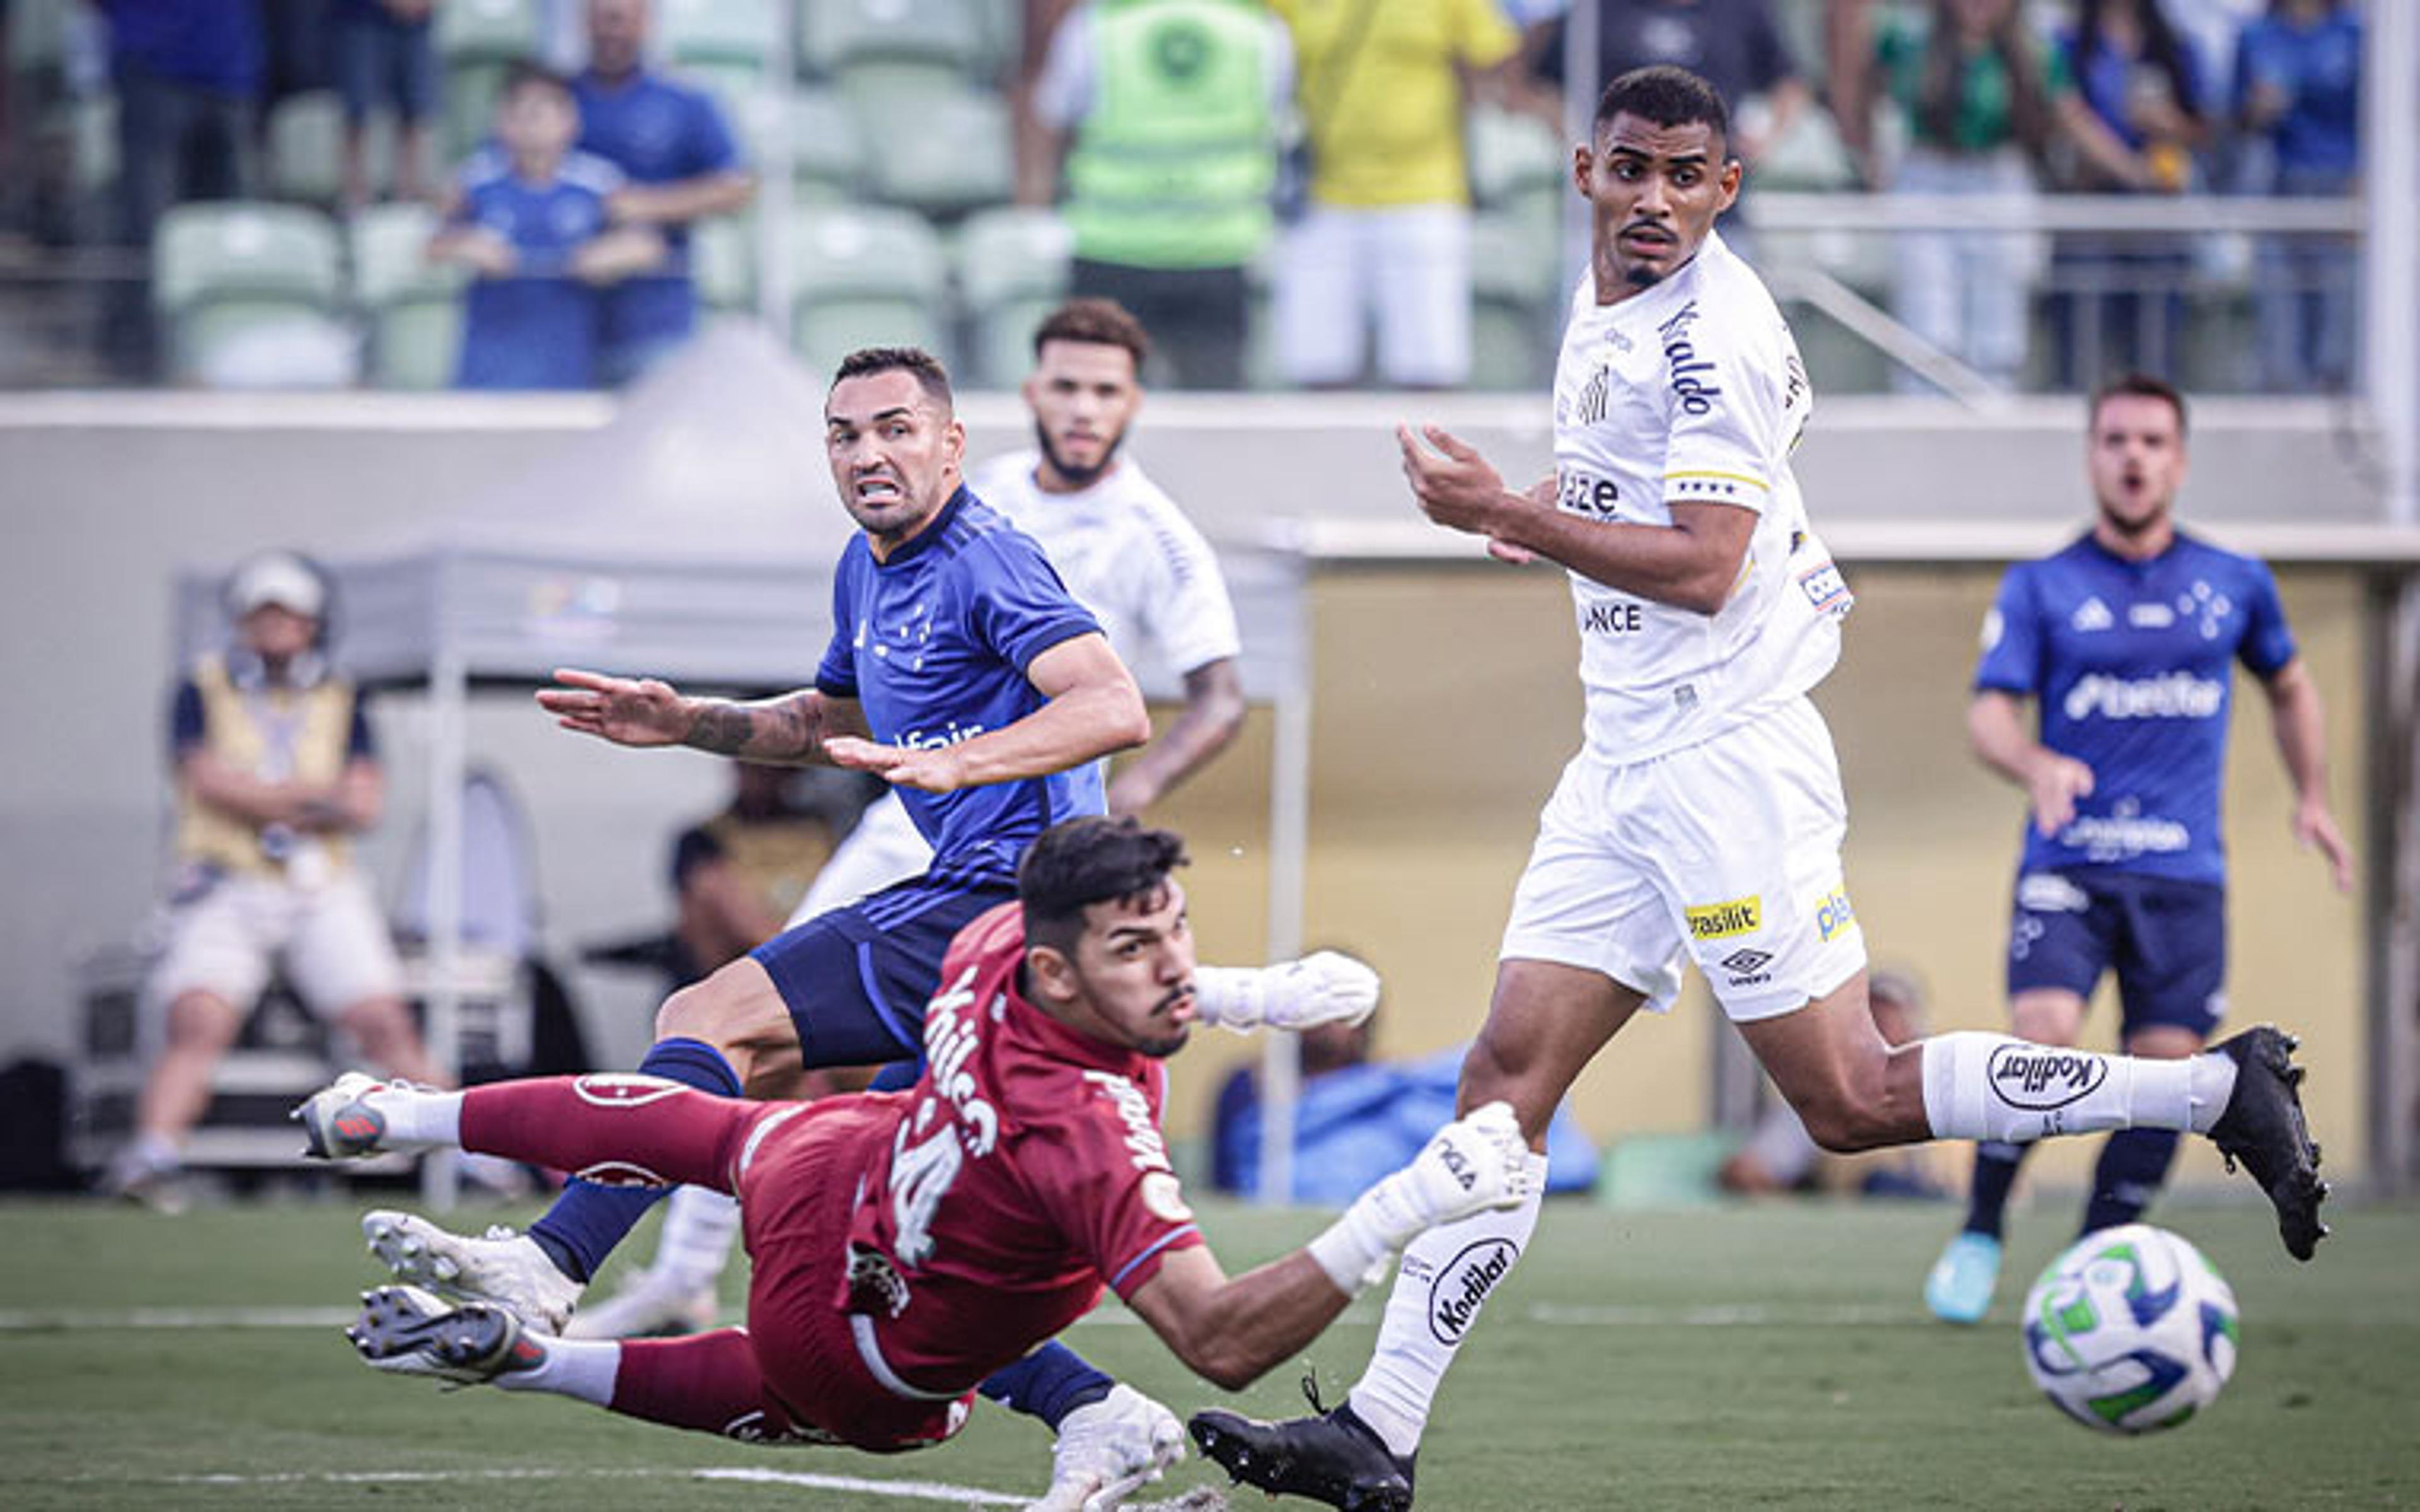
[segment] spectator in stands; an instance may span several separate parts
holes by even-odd
[[[2080,0],[2077,25],[2059,39],[2060,60],[2053,104],[2073,160],[2078,187],[2090,192],[2174,196],[2196,187],[2195,153],[2209,139],[2202,73],[2193,51],[2156,0]],[[2052,310],[2059,348],[2059,380],[2065,388],[2089,387],[2110,366],[2174,378],[2178,369],[2185,311],[2184,287],[2192,267],[2190,244],[2176,233],[2062,233],[2054,243]]]
[[[1853,57],[1857,74],[1835,81],[1844,140],[1866,164],[1867,177],[1897,192],[1926,194],[2022,196],[2033,193],[2055,130],[2050,98],[2062,81],[2055,63],[2025,23],[2020,0],[1934,0],[1922,13],[1891,12],[1873,38],[1870,51]],[[1980,230],[1895,230],[1893,314],[1927,341],[2005,388],[2020,381],[2027,354],[2027,295],[2034,274],[2031,239],[2024,231]],[[1886,174],[1873,164],[1872,109],[1877,93],[1885,93],[1905,122],[1906,149]],[[1911,393],[1929,387],[1902,370],[1899,385]]]
[[[1280,125],[1294,89],[1292,45],[1283,25],[1250,0],[1087,0],[1061,19],[1020,119],[1019,200],[1036,206],[1052,202],[1064,159],[1066,215],[1074,235],[1073,293],[1118,301],[1151,329],[1180,386],[1231,390],[1242,387],[1249,303],[1247,270],[1271,242]]]
[[[458,386],[475,390],[594,388],[600,380],[600,290],[662,265],[664,239],[650,227],[612,224],[607,202],[623,181],[611,163],[570,147],[580,122],[569,85],[535,64],[514,64],[499,99],[495,143],[474,154],[463,170],[453,204],[427,251],[431,260],[461,262],[477,275],[466,292]]]
[[[1373,1169],[1394,1169],[1406,1149],[1416,1152],[1436,1128],[1450,1120],[1465,1043],[1414,1063],[1373,1060],[1374,1017],[1357,1024],[1328,1023],[1300,1032],[1299,1084],[1295,1106],[1291,1200],[1318,1203],[1352,1200],[1347,1188]],[[1213,1110],[1213,1185],[1218,1191],[1254,1196],[1259,1193],[1262,1152],[1262,1103],[1256,1059],[1233,1071],[1219,1088]],[[1598,1168],[1594,1149],[1566,1109],[1559,1110],[1546,1134],[1548,1193],[1589,1190]]]
[[[831,791],[856,787],[856,775],[734,762],[732,799],[715,815],[682,829],[675,841],[670,869],[677,904],[673,969],[675,988],[694,981],[780,933],[861,805],[817,801],[805,790]]]
[[[374,198],[367,152],[369,117],[384,109],[396,116],[394,183],[398,198],[427,198],[429,122],[438,105],[439,80],[432,23],[437,0],[335,0],[333,41],[334,75],[345,113],[342,202],[348,210],[357,209]]]
[[[349,841],[378,822],[384,790],[372,735],[354,687],[332,669],[327,649],[328,583],[302,558],[278,550],[250,559],[229,578],[223,599],[237,634],[231,650],[200,657],[177,689],[170,730],[177,785],[176,887],[168,907],[166,946],[147,989],[150,1000],[166,1005],[167,1041],[139,1097],[136,1136],[104,1173],[106,1191],[167,1205],[175,1194],[180,1145],[211,1103],[213,1073],[277,964],[313,1011],[334,1014],[369,1057],[407,1079],[450,1085],[427,1057],[401,995],[401,971],[376,898],[351,860]]]
[[[1598,11],[1598,88],[1637,68],[1664,64],[1685,68],[1710,82],[1731,108],[1734,126],[1733,154],[1752,169],[1770,145],[1785,137],[1813,100],[1775,22],[1769,0],[1593,0]],[[1559,90],[1566,68],[1562,43],[1568,22],[1530,28],[1530,48],[1540,54],[1533,69],[1547,86]],[[1753,175],[1717,225],[1735,252],[1747,253],[1746,220],[1739,210]]]
[[[1473,92],[1504,93],[1519,37],[1491,0],[1269,0],[1292,32],[1297,62],[1297,103],[1310,157],[1309,195],[1299,220],[1285,234],[1276,270],[1274,315],[1280,370],[1293,384],[1342,387],[1359,377],[1370,329],[1376,325],[1378,378],[1404,388],[1449,388],[1465,381],[1470,363],[1470,210],[1463,138],[1466,106]]]
[[[117,98],[118,177],[116,186],[119,239],[125,246],[147,251],[160,217],[170,206],[190,200],[243,198],[256,177],[251,162],[256,107],[263,78],[265,46],[256,0],[98,0],[108,23],[112,79]],[[130,376],[149,377],[156,364],[156,337],[149,316],[147,286],[136,282],[123,287],[110,313],[106,341],[114,360]]]
[[[2266,149],[2254,155],[2247,187],[2276,195],[2341,196],[2354,192],[2359,163],[2362,22],[2356,8],[2340,0],[2273,0],[2267,14],[2242,29],[2237,48],[2233,102],[2237,122]],[[2340,238],[2280,235],[2262,240],[2255,290],[2261,386],[2272,392],[2343,391],[2350,378],[2357,254]]]
[[[581,119],[579,147],[618,168],[625,180],[609,200],[614,224],[659,233],[666,253],[661,265],[610,290],[603,300],[602,363],[607,382],[625,382],[690,337],[697,320],[697,296],[691,273],[690,226],[702,219],[738,212],[754,195],[755,177],[745,168],[721,110],[707,94],[651,71],[644,65],[649,16],[646,0],[587,0],[588,66],[573,81]]]
[[[1927,1168],[1920,1147],[1901,1147],[1843,1157],[1826,1157],[1787,1100],[1771,1096],[1746,1142],[1719,1166],[1715,1180],[1726,1191],[1750,1196],[1816,1189],[1824,1183],[1826,1165],[1838,1166],[1846,1181],[1861,1195],[1873,1197],[1937,1198],[1945,1195]],[[1869,981],[1867,1003],[1877,1029],[1889,1045],[1909,1044],[1924,1036],[1923,994],[1913,978],[1895,971],[1874,971]]]

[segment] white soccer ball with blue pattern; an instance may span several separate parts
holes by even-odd
[[[2235,1368],[2239,1336],[2239,1311],[2229,1285],[2192,1243],[2173,1232],[2137,1223],[2087,1234],[2052,1261],[2030,1289],[2024,1312],[2024,1338],[2027,1365],[2037,1385],[2062,1412],[2086,1426],[2111,1433],[2138,1434],[2177,1427],[2215,1400]]]

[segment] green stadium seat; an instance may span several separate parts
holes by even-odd
[[[1011,207],[980,211],[969,217],[958,231],[955,252],[959,288],[971,326],[969,358],[974,381],[994,388],[1015,387],[1031,364],[1032,333],[1043,318],[1067,297],[1073,235],[1057,214],[1047,209]]]
[[[1570,194],[1570,154],[1557,131],[1534,116],[1483,106],[1471,111],[1466,138],[1473,196],[1478,208],[1500,214],[1526,229],[1525,234],[1551,244],[1558,237],[1564,199]]]
[[[817,370],[828,371],[848,351],[863,346],[914,344],[939,353],[946,347],[947,279],[940,239],[928,224],[909,212],[889,208],[819,205],[799,208],[794,214],[789,240],[792,290],[792,344],[802,358]]]
[[[802,72],[814,77],[833,77],[861,63],[876,61],[910,61],[963,74],[974,74],[993,60],[991,39],[998,28],[985,23],[993,0],[798,0],[798,31]]]
[[[702,222],[691,230],[691,270],[702,301],[707,308],[720,312],[752,313],[756,300],[754,222],[749,218],[721,217]]]
[[[778,47],[779,0],[658,0],[655,31],[665,60],[675,69],[742,69],[752,71],[761,81],[770,74]]]
[[[270,111],[267,122],[266,177],[271,197],[328,207],[341,197],[344,119],[341,101],[334,91],[313,90],[286,97]],[[392,187],[396,147],[395,120],[391,114],[380,112],[370,116],[367,152],[373,192],[382,192]]]
[[[762,173],[771,161],[782,125],[786,121],[794,197],[810,203],[857,200],[862,193],[865,160],[856,116],[839,95],[826,88],[800,86],[784,102],[779,96],[756,94],[736,102],[732,114],[734,128],[742,136],[750,162]]]
[[[1011,118],[1005,102],[995,93],[968,87],[959,80],[911,71],[890,73],[888,85],[866,89],[862,71],[853,69],[842,81],[858,120],[861,141],[883,144],[881,150],[868,155],[872,198],[944,218],[1013,200],[1016,187]],[[889,65],[865,65],[866,69],[889,69]]]
[[[302,207],[241,202],[213,202],[176,206],[162,218],[152,243],[152,299],[169,336],[171,372],[178,379],[245,386],[324,386],[349,381],[349,335],[335,318],[341,290],[338,234],[326,215]]]
[[[363,311],[368,332],[367,371],[372,385],[385,389],[427,391],[450,387],[456,375],[462,321],[460,296],[468,272],[458,265],[429,263],[425,251],[441,220],[433,208],[417,204],[392,204],[367,208],[354,217],[349,228],[355,301]]]
[[[498,62],[466,60],[447,65],[440,107],[439,135],[444,162],[458,163],[491,136],[496,109],[508,66]]]
[[[434,42],[440,58],[450,64],[472,62],[498,64],[537,56],[542,52],[543,31],[542,0],[447,0],[436,9]]]
[[[1550,379],[1557,344],[1552,320],[1558,295],[1557,240],[1501,210],[1474,215],[1472,226],[1472,366],[1467,387],[1489,392],[1534,392]]]

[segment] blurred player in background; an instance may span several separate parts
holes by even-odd
[[[2120,1042],[2130,1055],[2173,1059],[2199,1053],[2224,1015],[2226,944],[2222,795],[2234,664],[2259,679],[2296,804],[2288,818],[2298,841],[2319,851],[2339,891],[2350,888],[2351,857],[2328,805],[2323,719],[2319,692],[2298,654],[2269,567],[2178,531],[2172,512],[2187,471],[2186,403],[2167,382],[2135,374],[2103,384],[2090,402],[2086,469],[2099,512],[2090,532],[2058,553],[2009,570],[1987,620],[1967,726],[1978,759],[2027,794],[2030,821],[2021,854],[2006,971],[2012,1028],[2038,1044],[2074,1045],[2094,987],[2114,969],[2120,997]],[[1978,1146],[1967,1219],[1929,1275],[1924,1295],[1935,1317],[1976,1323],[1988,1311],[2000,1267],[2005,1204],[2028,1146],[1993,1141]],[[2163,1182],[2179,1144],[2176,1131],[2144,1126],[2112,1133],[2100,1156],[2080,1232],[2137,1221]],[[2022,704],[2038,701],[2039,735],[2026,732]]]
[[[2204,1132],[2246,1164],[2273,1199],[2288,1251],[2307,1259],[2321,1233],[2319,1182],[2284,1035],[2262,1027],[2183,1062],[2096,1056],[1971,1031],[1887,1045],[1869,1011],[1865,950],[1840,867],[1846,811],[1828,730],[1807,693],[1834,665],[1851,594],[1811,528],[1789,463],[1812,399],[1793,337],[1760,278],[1712,230],[1741,179],[1723,100],[1700,77],[1657,66],[1617,78],[1601,97],[1590,141],[1575,148],[1574,181],[1592,208],[1590,270],[1575,292],[1554,387],[1557,478],[1516,494],[1478,454],[1441,429],[1398,431],[1404,470],[1424,514],[1515,563],[1544,557],[1569,569],[1580,635],[1586,740],[1549,800],[1512,905],[1489,1014],[1463,1067],[1461,1106],[1509,1100],[1534,1145],[1578,1072],[1641,1008],[1669,1009],[1692,958],[1761,1064],[1824,1149],[1844,1151],[1945,1137],[2015,1140],[2143,1124]],[[1203,1452],[1252,1485],[1359,1509],[1409,1507],[1415,1454],[1441,1380],[1480,1308],[1528,1243],[1540,1210],[1534,1196],[1522,1208],[1441,1227],[1407,1247],[1368,1371],[1333,1412],[1277,1425],[1208,1411],[1191,1420]]]
[[[177,803],[175,890],[167,911],[167,945],[146,991],[166,1010],[166,1045],[139,1095],[135,1136],[104,1172],[104,1190],[167,1208],[178,1206],[179,1147],[211,1103],[213,1073],[278,965],[312,1011],[334,1016],[372,1061],[407,1079],[451,1084],[428,1058],[402,996],[403,974],[377,899],[351,856],[350,839],[376,825],[384,802],[384,780],[370,729],[354,686],[334,669],[327,654],[329,584],[314,566],[289,551],[254,556],[230,575],[222,598],[236,633],[232,648],[200,657],[178,686],[170,722]]]
[[[964,1424],[978,1381],[1091,1310],[1105,1288],[1115,1290],[1188,1367],[1227,1389],[1241,1388],[1311,1342],[1422,1227],[1519,1199],[1528,1168],[1511,1111],[1492,1105],[1443,1129],[1406,1166],[1377,1182],[1310,1244],[1230,1281],[1212,1256],[1166,1157],[1159,1123],[1167,1057],[1185,1045],[1194,1015],[1193,950],[1175,835],[1094,816],[1059,824],[1037,838],[1019,870],[1017,899],[980,916],[952,944],[924,1028],[933,1068],[909,1090],[769,1105],[729,1101],[647,1078],[603,1076],[504,1083],[463,1095],[389,1085],[351,1072],[301,1108],[315,1155],[344,1159],[433,1142],[644,1180],[689,1180],[742,1195],[754,1269],[748,1326],[665,1342],[550,1339],[492,1301],[451,1307],[413,1286],[374,1291],[349,1335],[369,1364],[396,1373],[571,1396],[630,1416],[761,1443],[844,1443],[881,1452],[947,1440]]]

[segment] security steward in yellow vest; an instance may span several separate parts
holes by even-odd
[[[1292,50],[1282,23],[1251,0],[1089,0],[1062,19],[1032,96],[1023,198],[1047,204],[1059,158],[1064,152],[1064,216],[1074,234],[1073,294],[1111,298],[1136,313],[1174,364],[1179,384],[1196,388],[1240,388],[1248,309],[1247,270],[1271,241],[1280,111],[1292,89]]]
[[[165,947],[150,981],[149,998],[166,1006],[166,1047],[150,1071],[138,1103],[136,1134],[104,1176],[107,1190],[167,1206],[175,1196],[181,1142],[209,1105],[214,1070],[277,966],[313,1011],[335,1016],[369,1059],[410,1080],[446,1084],[427,1055],[402,997],[402,974],[378,902],[351,861],[349,839],[377,822],[383,801],[382,777],[354,687],[329,667],[324,646],[329,585],[314,566],[287,551],[255,556],[231,576],[223,597],[237,634],[229,651],[200,657],[178,687],[171,721],[177,803],[177,884],[165,915]]]

